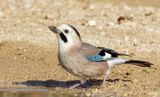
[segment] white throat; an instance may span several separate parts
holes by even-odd
[[[68,51],[70,51],[75,48],[80,47],[82,43],[80,42],[82,41],[78,39],[74,40],[69,40],[66,42],[62,41],[59,36],[58,39],[59,52],[64,53]]]

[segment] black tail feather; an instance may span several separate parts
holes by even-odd
[[[132,64],[143,67],[151,67],[151,65],[154,65],[152,63],[144,61],[136,60],[129,60],[124,63],[128,64]]]
[[[121,56],[130,56],[132,55],[126,54],[119,53],[118,55]]]

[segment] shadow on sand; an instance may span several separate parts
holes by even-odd
[[[43,81],[39,80],[27,80],[29,81],[21,82],[14,82],[14,84],[19,85],[33,86],[37,86],[50,87],[54,87],[52,88],[56,87],[59,87],[68,88],[76,84],[80,84],[80,80],[65,81],[50,80]],[[93,86],[100,86],[102,82],[102,80],[87,80],[85,84],[80,85],[78,88],[89,88]],[[114,80],[109,79],[109,80],[106,81],[109,82],[115,82],[120,81],[120,79],[112,79]],[[122,81],[126,82],[130,82],[132,80],[122,80]]]

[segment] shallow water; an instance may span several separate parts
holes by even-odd
[[[44,87],[40,88],[35,88],[33,87],[31,88],[27,87],[29,88],[6,88],[0,89],[0,97],[78,97],[81,95],[77,93],[63,92],[58,92],[58,90],[47,88],[42,88]]]

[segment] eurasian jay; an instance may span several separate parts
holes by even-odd
[[[137,60],[131,60],[120,58],[118,57],[121,56],[129,56],[126,54],[122,54],[115,51],[114,50],[102,47],[96,47],[90,44],[82,42],[81,39],[80,35],[77,29],[71,25],[67,24],[63,24],[61,25],[56,27],[54,26],[49,26],[49,29],[56,34],[56,35],[58,39],[58,58],[60,63],[62,67],[72,74],[81,78],[81,84],[77,84],[71,87],[73,88],[85,83],[86,80],[102,76],[103,74],[104,78],[102,83],[103,85],[108,77],[110,71],[113,66],[121,64],[130,64],[139,66],[144,67],[149,67],[154,64],[151,64],[153,63]]]

